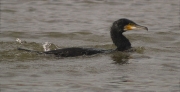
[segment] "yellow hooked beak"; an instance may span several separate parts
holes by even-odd
[[[144,26],[142,26],[135,24],[129,24],[124,27],[124,31],[135,30],[141,30],[139,29],[147,30],[148,32],[148,28]]]

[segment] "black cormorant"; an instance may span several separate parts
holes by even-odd
[[[80,48],[78,47],[66,48],[54,50],[42,52],[29,50],[20,48],[17,49],[22,50],[23,50],[31,52],[43,53],[48,54],[53,54],[58,57],[72,57],[84,55],[93,55],[93,54],[109,52],[116,51],[116,50],[119,51],[123,51],[127,50],[131,48],[131,44],[127,38],[123,35],[123,32],[130,31],[128,30],[143,29],[148,30],[148,28],[143,26],[141,26],[132,21],[128,19],[123,18],[121,19],[120,19],[116,21],[112,24],[111,31],[110,29],[111,38],[114,44],[116,45],[117,49],[113,50],[102,50],[90,48]]]

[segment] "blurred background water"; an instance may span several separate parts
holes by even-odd
[[[0,92],[86,92],[162,92],[180,92],[180,22],[180,0],[100,0],[1,0],[0,10],[0,88]],[[22,47],[41,51],[43,50],[42,43],[47,42],[53,43],[51,49],[55,49],[55,45],[60,48],[69,47],[87,47],[107,49],[111,49],[115,48],[111,40],[109,30],[110,32],[110,27],[114,21],[121,18],[128,18],[141,25],[147,26],[149,28],[149,32],[143,31],[135,31],[127,32],[124,34],[131,42],[133,46],[138,51],[130,53],[118,52],[107,54],[101,54],[90,56],[85,56],[70,58],[58,58],[51,56],[43,55],[39,55],[35,53],[22,52],[17,50],[17,47]],[[22,44],[18,43],[14,40],[18,38],[26,42]]]

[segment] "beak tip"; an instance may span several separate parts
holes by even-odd
[[[146,26],[145,29],[146,30],[148,31],[148,28]]]
[[[147,30],[148,32],[148,28],[147,27],[138,25],[137,28],[140,29]]]

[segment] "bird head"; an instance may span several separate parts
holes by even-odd
[[[114,28],[118,31],[122,33],[127,31],[134,30],[142,30],[140,29],[147,30],[148,32],[148,28],[144,26],[139,25],[132,21],[128,19],[123,18],[121,19],[120,19],[114,22],[112,27],[114,30]]]

